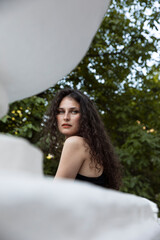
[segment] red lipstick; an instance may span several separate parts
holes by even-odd
[[[72,126],[69,124],[62,124],[63,129],[64,128],[68,128]]]

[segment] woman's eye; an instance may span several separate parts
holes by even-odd
[[[58,110],[58,114],[64,114],[64,111],[62,110]]]
[[[80,112],[78,110],[74,110],[73,109],[72,114],[76,114]]]

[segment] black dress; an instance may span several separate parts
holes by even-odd
[[[77,175],[75,179],[76,180],[84,181],[92,183],[99,186],[105,187],[106,183],[105,185],[106,181],[106,178],[104,172],[98,177],[89,177],[78,174]]]

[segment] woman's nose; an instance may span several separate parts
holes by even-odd
[[[64,120],[66,120],[66,121],[70,119],[69,113],[67,112],[65,112],[64,116]]]

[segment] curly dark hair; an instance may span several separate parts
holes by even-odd
[[[106,178],[106,187],[118,190],[120,186],[121,182],[121,166],[117,156],[115,153],[109,137],[104,127],[104,125],[94,104],[89,98],[89,97],[77,90],[66,88],[68,89],[63,89],[58,92],[52,101],[49,109],[48,109],[45,127],[50,136],[50,143],[52,146],[50,149],[53,154],[53,147],[58,143],[58,139],[62,137],[58,130],[56,117],[58,113],[58,108],[63,98],[67,96],[77,101],[80,105],[81,118],[80,119],[80,126],[79,133],[76,135],[83,137],[85,141],[88,145],[90,149],[91,161],[95,161],[96,166],[103,166],[104,171]]]

